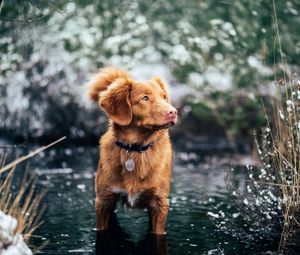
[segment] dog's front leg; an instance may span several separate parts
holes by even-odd
[[[116,196],[111,195],[113,196],[108,196],[104,197],[98,196],[96,197],[96,201],[95,205],[96,209],[96,226],[97,230],[104,230],[108,228],[108,224],[110,215],[113,211],[115,207],[117,198],[116,197]]]
[[[169,206],[169,202],[167,198],[154,198],[149,205],[150,213],[152,228],[152,232],[159,235],[166,234],[166,231],[165,226],[167,218]]]

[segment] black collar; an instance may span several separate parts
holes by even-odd
[[[153,142],[150,143],[145,145],[133,144],[127,144],[123,143],[120,141],[116,141],[115,144],[119,147],[124,149],[128,151],[140,152],[141,153],[147,151],[153,144]]]

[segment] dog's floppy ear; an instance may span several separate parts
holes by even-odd
[[[104,92],[100,93],[99,102],[100,106],[106,111],[111,119],[116,123],[120,125],[129,125],[132,120],[132,112],[130,100],[130,93],[132,89],[132,83],[127,79],[119,78],[112,83]]]
[[[160,77],[156,76],[151,79],[156,82],[162,89],[166,94],[168,102],[170,101],[169,91],[168,86]]]

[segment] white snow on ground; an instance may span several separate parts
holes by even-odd
[[[0,254],[3,255],[31,255],[33,254],[24,241],[23,237],[20,233],[16,233],[16,229],[18,224],[17,219],[0,211]]]

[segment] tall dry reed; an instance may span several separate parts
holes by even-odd
[[[33,151],[26,155],[19,158],[8,164],[6,162],[7,154],[3,153],[0,157],[0,211],[17,219],[18,224],[14,234],[22,234],[26,242],[29,239],[34,231],[42,224],[41,218],[46,207],[46,206],[42,204],[42,200],[45,194],[45,190],[38,192],[36,190],[37,179],[25,171],[23,178],[16,192],[13,192],[13,179],[16,168],[20,163],[65,139],[64,137],[46,146],[43,146],[34,151]]]

